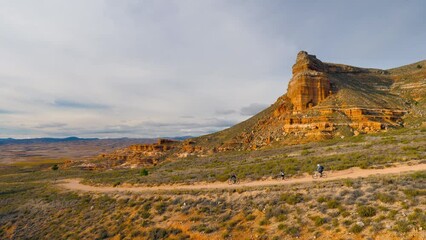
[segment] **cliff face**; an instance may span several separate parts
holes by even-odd
[[[293,111],[299,112],[316,106],[331,94],[330,80],[326,73],[324,64],[313,55],[309,55],[307,52],[301,51],[297,56],[296,62],[293,67],[293,76],[289,84],[287,94],[293,106]]]
[[[338,64],[326,63],[321,61],[314,56],[303,51],[298,53],[293,69],[293,75],[289,83],[287,93],[277,99],[275,103],[260,113],[245,121],[230,128],[219,132],[177,143],[165,141],[150,145],[135,145],[111,154],[102,155],[101,159],[114,159],[120,162],[138,164],[154,164],[168,158],[178,158],[190,155],[203,155],[222,151],[256,149],[275,143],[282,144],[295,144],[337,137],[341,138],[359,134],[375,132],[406,125],[419,126],[426,125],[426,61],[388,70],[368,69]]]

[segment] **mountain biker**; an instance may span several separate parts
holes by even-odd
[[[317,171],[320,175],[321,178],[323,175],[324,167],[322,165],[318,164],[317,165]]]
[[[283,181],[285,177],[285,174],[283,170],[280,171],[280,176]]]
[[[231,181],[234,185],[237,181],[237,177],[235,173],[233,173],[230,178]]]

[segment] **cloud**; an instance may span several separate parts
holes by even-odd
[[[48,123],[40,124],[34,127],[35,128],[41,129],[52,128],[61,128],[67,126],[67,124],[66,123],[52,122],[53,123]]]
[[[187,119],[192,119],[196,117],[187,115],[185,116],[180,116],[180,118]]]
[[[257,103],[253,103],[248,106],[241,108],[240,113],[241,115],[246,116],[251,116],[256,114],[267,108],[270,105]]]
[[[16,113],[16,112],[3,109],[0,109],[0,114],[12,114]]]
[[[424,13],[425,1],[356,1],[352,2],[333,0],[324,2],[314,1],[229,1],[225,0],[117,1],[83,0],[63,1],[47,0],[41,4],[36,1],[0,1],[0,110],[0,128],[8,130],[0,133],[9,137],[54,136],[67,135],[90,136],[144,137],[164,134],[176,136],[187,132],[201,134],[222,129],[233,123],[242,121],[267,105],[247,105],[254,102],[271,104],[286,91],[297,51],[306,50],[324,61],[379,68],[389,68],[422,60],[426,54],[426,31],[420,31],[426,24]],[[39,127],[51,125],[52,119],[66,126]],[[207,120],[216,117],[228,123]],[[151,122],[164,126],[139,125]]]
[[[236,111],[234,110],[230,110],[225,109],[221,110],[217,110],[216,109],[215,114],[220,115],[228,115],[236,113]]]
[[[109,106],[101,104],[91,103],[86,103],[69,100],[59,99],[57,100],[55,100],[53,104],[55,107],[64,108],[71,108],[90,109],[104,109],[109,108]]]

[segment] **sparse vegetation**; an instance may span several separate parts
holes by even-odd
[[[174,162],[164,162],[152,168],[138,169],[125,169],[110,171],[85,171],[60,167],[60,171],[52,171],[51,167],[59,162],[48,161],[42,164],[24,163],[0,167],[0,239],[19,238],[27,236],[67,239],[95,238],[132,238],[151,239],[164,237],[172,239],[189,239],[200,234],[217,237],[244,239],[248,232],[273,238],[317,237],[329,232],[341,234],[387,234],[412,233],[420,228],[426,229],[425,211],[426,191],[423,187],[426,183],[426,172],[417,172],[395,177],[387,176],[279,186],[244,188],[224,190],[186,190],[145,193],[116,193],[100,194],[76,193],[60,191],[54,184],[54,179],[81,178],[85,184],[117,186],[132,184],[154,185],[164,183],[172,183],[226,180],[231,172],[235,172],[244,181],[276,176],[280,169],[296,177],[306,172],[311,173],[318,162],[325,165],[327,172],[357,166],[368,168],[380,168],[398,161],[418,163],[426,157],[424,147],[426,132],[415,130],[389,130],[393,133],[380,133],[353,139],[349,137],[339,140],[332,140],[300,146],[293,146],[249,152],[233,152],[219,153],[215,156],[198,158],[193,156]],[[366,141],[373,146],[365,149]],[[333,147],[324,155],[323,150]],[[302,155],[302,151],[313,152]],[[25,229],[20,232],[12,229]],[[89,229],[82,226],[94,226]],[[176,228],[175,222],[181,224]]]
[[[81,173],[64,170],[48,175],[51,171],[44,171],[47,175],[39,175],[35,172],[20,172],[14,169],[22,177],[18,178],[14,175],[0,175],[0,216],[0,239],[10,239],[11,229],[25,225],[35,226],[22,232],[14,232],[14,238],[23,238],[24,234],[46,238],[104,238],[111,238],[122,236],[130,238],[155,239],[189,239],[198,234],[206,234],[213,236],[243,238],[248,231],[252,231],[264,237],[275,231],[279,231],[274,236],[300,237],[302,233],[311,236],[321,236],[322,232],[333,231],[344,233],[367,234],[371,231],[379,234],[385,231],[385,225],[393,226],[390,230],[396,233],[409,233],[426,225],[425,206],[420,203],[401,212],[398,202],[409,197],[408,205],[418,202],[422,203],[426,202],[426,196],[420,186],[425,184],[424,172],[405,175],[396,179],[390,176],[364,179],[352,179],[350,186],[346,186],[345,180],[325,182],[319,186],[314,183],[263,188],[243,189],[236,191],[207,190],[199,191],[175,191],[160,193],[147,193],[141,194],[119,193],[91,195],[60,191],[49,182],[31,182],[38,176],[47,176],[51,179],[73,176],[77,176]],[[180,227],[165,227],[176,221],[180,221]],[[362,224],[352,218],[354,214],[362,218]],[[27,182],[17,182],[17,179],[31,179]],[[84,226],[94,226],[87,231]],[[310,227],[321,231],[309,231]],[[339,191],[335,191],[336,187],[343,188]],[[31,178],[27,175],[37,174]],[[53,219],[50,223],[45,219]],[[244,193],[254,190],[249,194]]]

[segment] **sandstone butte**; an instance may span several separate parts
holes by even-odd
[[[254,150],[273,144],[294,144],[333,138],[342,138],[354,135],[385,131],[390,128],[409,127],[418,127],[426,124],[426,109],[425,105],[426,97],[426,60],[397,68],[386,70],[362,68],[339,64],[325,63],[304,51],[297,53],[296,62],[293,66],[292,71],[293,75],[288,85],[287,93],[278,98],[276,102],[263,111],[249,119],[232,127],[219,132],[179,142],[161,139],[156,144],[145,144],[135,145],[106,154],[101,154],[96,162],[107,167],[121,166],[125,167],[155,164],[169,158],[178,158],[194,155],[200,156],[216,152],[238,150]]]

